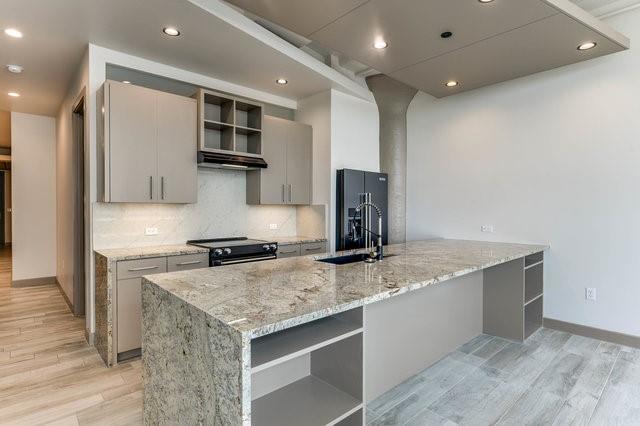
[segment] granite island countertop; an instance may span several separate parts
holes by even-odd
[[[344,265],[336,265],[315,261],[332,255],[297,257],[268,262],[259,262],[162,274],[145,277],[143,286],[155,286],[172,296],[178,298],[226,326],[231,333],[238,332],[243,340],[258,337],[354,308],[379,301],[545,250],[549,246],[459,240],[435,239],[385,246],[385,260],[371,264],[361,262]]]

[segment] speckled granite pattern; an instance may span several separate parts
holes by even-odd
[[[225,425],[249,424],[250,420],[250,342],[239,332],[229,327],[196,308],[143,279],[142,346],[143,358],[144,424]]]
[[[110,276],[107,258],[101,255],[96,253],[95,258],[95,319],[96,323],[95,338],[95,346],[99,354],[105,363],[110,367],[112,358],[112,319],[111,290],[112,286],[108,281]]]
[[[547,246],[440,239],[412,242],[385,247],[385,261],[372,264],[356,263],[338,266],[313,260],[329,256],[298,257],[266,262],[259,262],[149,276],[150,281],[250,338],[262,336],[319,318],[378,301],[545,250]]]
[[[289,237],[256,237],[256,239],[272,241],[277,243],[280,245],[302,244],[305,243],[325,242],[328,240],[323,237],[318,237],[296,236],[291,236]]]
[[[208,249],[183,244],[181,245],[167,245],[143,247],[95,250],[95,319],[96,323],[95,340],[96,349],[107,366],[113,366],[116,362],[113,349],[113,324],[114,306],[113,302],[114,288],[117,279],[116,274],[117,262],[121,261],[199,253],[207,253]]]
[[[188,254],[204,253],[208,252],[208,249],[184,244],[177,245],[166,245],[142,247],[137,247],[95,250],[95,252],[109,259],[109,261],[132,260],[136,259],[179,255]]]

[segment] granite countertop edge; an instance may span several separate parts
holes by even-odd
[[[244,339],[253,339],[293,327],[335,314],[384,300],[426,287],[479,271],[550,249],[548,245],[541,245],[502,243],[495,243],[487,242],[487,244],[494,244],[517,245],[520,249],[515,253],[489,261],[458,269],[449,273],[426,277],[426,279],[395,287],[387,287],[387,290],[379,291],[374,294],[366,295],[342,302],[336,301],[335,304],[300,314],[292,313],[291,317],[284,318],[264,324],[250,325],[239,319],[228,321],[218,316],[210,310],[167,288],[164,288],[162,284],[154,281],[154,277],[146,277],[145,282],[160,287],[166,292],[181,300],[197,308],[210,317],[226,325],[235,332],[239,333]],[[307,259],[316,260],[345,254],[351,252],[343,252],[326,255],[306,256]],[[472,243],[484,243],[476,241]]]
[[[104,257],[111,261],[134,260],[139,259],[170,256],[175,256],[189,254],[209,253],[209,249],[185,244],[175,244],[173,245],[163,245],[121,248],[97,249],[93,252]]]

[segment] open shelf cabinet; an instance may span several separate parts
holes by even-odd
[[[544,252],[540,252],[499,265],[484,270],[483,297],[483,326],[484,333],[518,341],[524,341],[542,326],[543,313],[544,267]]]
[[[200,151],[224,153],[252,157],[262,157],[262,137],[263,105],[258,103],[228,95],[204,89],[200,89],[195,95],[198,102],[198,113],[199,121],[198,144]]]
[[[362,307],[321,319],[254,340],[251,346],[252,425],[363,425],[364,402],[363,391],[363,348]]]

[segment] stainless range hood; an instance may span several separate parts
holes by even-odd
[[[198,166],[200,167],[219,168],[237,170],[257,170],[267,168],[267,164],[263,158],[259,157],[251,157],[217,152],[199,151],[198,154]]]

